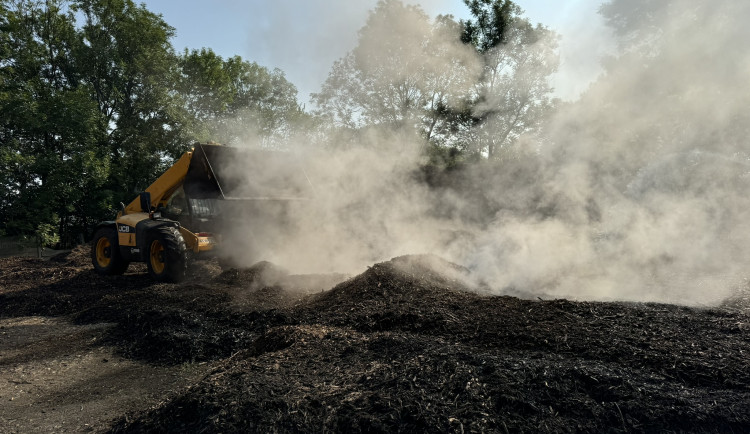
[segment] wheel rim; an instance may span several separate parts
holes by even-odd
[[[107,238],[103,237],[97,241],[96,248],[96,259],[99,266],[103,267],[107,267],[111,262],[111,244]]]
[[[150,262],[152,270],[157,274],[163,273],[165,268],[164,253],[165,250],[164,247],[159,240],[155,240],[151,243],[150,250]]]

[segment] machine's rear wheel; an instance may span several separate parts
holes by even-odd
[[[92,241],[92,248],[91,253],[92,263],[96,272],[103,275],[119,275],[124,273],[128,267],[129,262],[123,259],[120,253],[116,229],[109,227],[105,227],[97,230]]]
[[[185,277],[187,269],[187,250],[185,242],[178,229],[168,226],[163,226],[153,229],[149,234],[147,240],[148,251],[147,260],[147,265],[149,274],[158,281],[165,282],[177,282],[182,281]]]

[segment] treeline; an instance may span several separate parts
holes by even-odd
[[[177,54],[169,41],[175,32],[161,17],[128,0],[84,0],[69,2],[50,0],[45,2],[25,1],[3,1],[0,6],[0,230],[8,235],[38,235],[46,245],[77,243],[101,219],[111,219],[119,202],[128,202],[195,141],[229,140],[221,123],[240,116],[266,138],[287,133],[286,124],[303,114],[298,104],[296,88],[277,70],[272,71],[237,57],[223,59],[208,49]]]
[[[528,23],[519,7],[509,0],[464,0],[473,19],[459,22],[449,15],[431,19],[418,7],[391,0],[379,1],[360,33],[357,48],[335,63],[320,92],[313,95],[314,111],[303,110],[294,87],[279,70],[271,70],[236,56],[225,60],[209,49],[176,52],[170,41],[175,31],[162,18],[130,0],[0,0],[0,235],[20,235],[39,238],[45,245],[70,246],[83,240],[98,221],[112,218],[120,202],[129,202],[194,142],[211,140],[230,144],[250,141],[272,147],[299,140],[322,147],[363,146],[373,130],[407,135],[438,166],[462,160],[501,159],[517,151],[513,146],[524,133],[534,130],[545,113],[554,106],[547,78],[557,68],[556,36],[543,26]]]

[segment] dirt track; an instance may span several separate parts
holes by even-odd
[[[739,298],[718,309],[696,309],[669,305],[526,300],[478,295],[461,284],[461,268],[432,257],[410,256],[381,263],[325,292],[344,276],[290,276],[268,263],[222,273],[215,264],[206,263],[183,285],[153,284],[138,266],[122,277],[102,278],[90,271],[86,248],[48,262],[17,258],[0,260],[0,428],[1,432],[269,432],[419,432],[750,432],[750,321],[747,300]]]

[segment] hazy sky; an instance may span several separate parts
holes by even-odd
[[[333,62],[355,46],[358,30],[365,22],[368,11],[374,7],[378,0],[217,0],[211,2],[194,0],[144,0],[147,9],[162,15],[167,23],[176,28],[176,36],[172,42],[177,50],[207,47],[224,57],[236,55],[270,68],[279,67],[299,90],[299,101],[306,103],[311,92],[316,92],[327,76]],[[562,37],[560,44],[562,59],[561,69],[554,82],[558,96],[568,99],[575,98],[599,72],[599,57],[610,47],[610,40],[597,11],[603,0],[576,0],[562,1],[540,0],[516,0],[533,23],[541,23],[557,31]],[[462,0],[411,0],[406,3],[419,3],[429,15],[451,14],[458,18],[468,18],[467,10]]]

